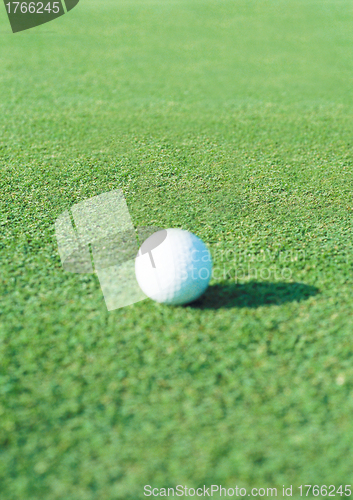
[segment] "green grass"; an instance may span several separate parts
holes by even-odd
[[[104,1],[83,0],[72,12],[46,25],[13,36],[4,9],[0,17],[0,188],[0,500],[129,500],[143,498],[144,484],[162,487],[220,484],[229,487],[279,487],[293,485],[308,484],[352,484],[353,450],[353,381],[352,348],[353,268],[352,263],[353,169],[353,12],[350,2],[330,0],[236,0]],[[145,301],[108,314],[96,275],[75,275],[62,271],[54,233],[55,219],[73,204],[116,188],[123,188],[135,226],[181,227],[193,231],[210,245],[221,279],[215,279],[202,301],[191,306],[172,308]],[[266,278],[265,270],[274,265],[278,275]],[[241,274],[250,266],[254,275]]]

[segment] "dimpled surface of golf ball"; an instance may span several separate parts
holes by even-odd
[[[210,252],[204,242],[191,232],[180,229],[166,229],[155,233],[146,240],[141,247],[135,260],[135,270],[137,282],[144,293],[150,298],[160,303],[172,305],[183,305],[195,301],[204,293],[208,286],[212,273],[212,260]]]

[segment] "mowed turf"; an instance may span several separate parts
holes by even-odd
[[[349,484],[353,482],[353,319],[352,221],[353,217],[353,56],[353,11],[350,2],[331,0],[118,1],[84,0],[70,13],[45,25],[13,36],[3,8],[0,18],[0,173],[1,177],[0,218],[0,500],[129,500],[142,498],[145,483],[157,487],[221,485],[228,487],[279,487],[293,485],[293,498],[297,498],[300,484]],[[148,300],[108,313],[96,275],[73,275],[62,270],[54,232],[55,219],[74,204],[118,187],[124,191],[135,226],[181,227],[192,231],[209,243],[217,271],[205,298],[188,307],[167,307]]]

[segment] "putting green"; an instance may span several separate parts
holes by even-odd
[[[0,16],[0,231],[0,500],[134,500],[145,497],[143,487],[208,486],[277,487],[280,498],[283,486],[293,485],[293,498],[299,498],[299,484],[351,484],[353,463],[352,264],[353,11],[349,2],[330,0],[189,0],[101,1],[85,0],[63,17],[33,29],[12,35],[4,8]],[[123,189],[135,226],[182,227],[206,240],[214,257],[216,274],[203,300],[191,306],[172,308],[145,301],[108,313],[97,277],[63,272],[53,229],[57,217],[74,204],[113,189]]]

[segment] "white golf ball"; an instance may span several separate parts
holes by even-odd
[[[135,270],[137,282],[144,293],[150,298],[160,303],[175,305],[187,304],[199,298],[205,291],[208,286],[212,273],[212,260],[210,252],[204,242],[193,233],[180,229],[167,229],[156,232],[143,243],[135,260]]]

